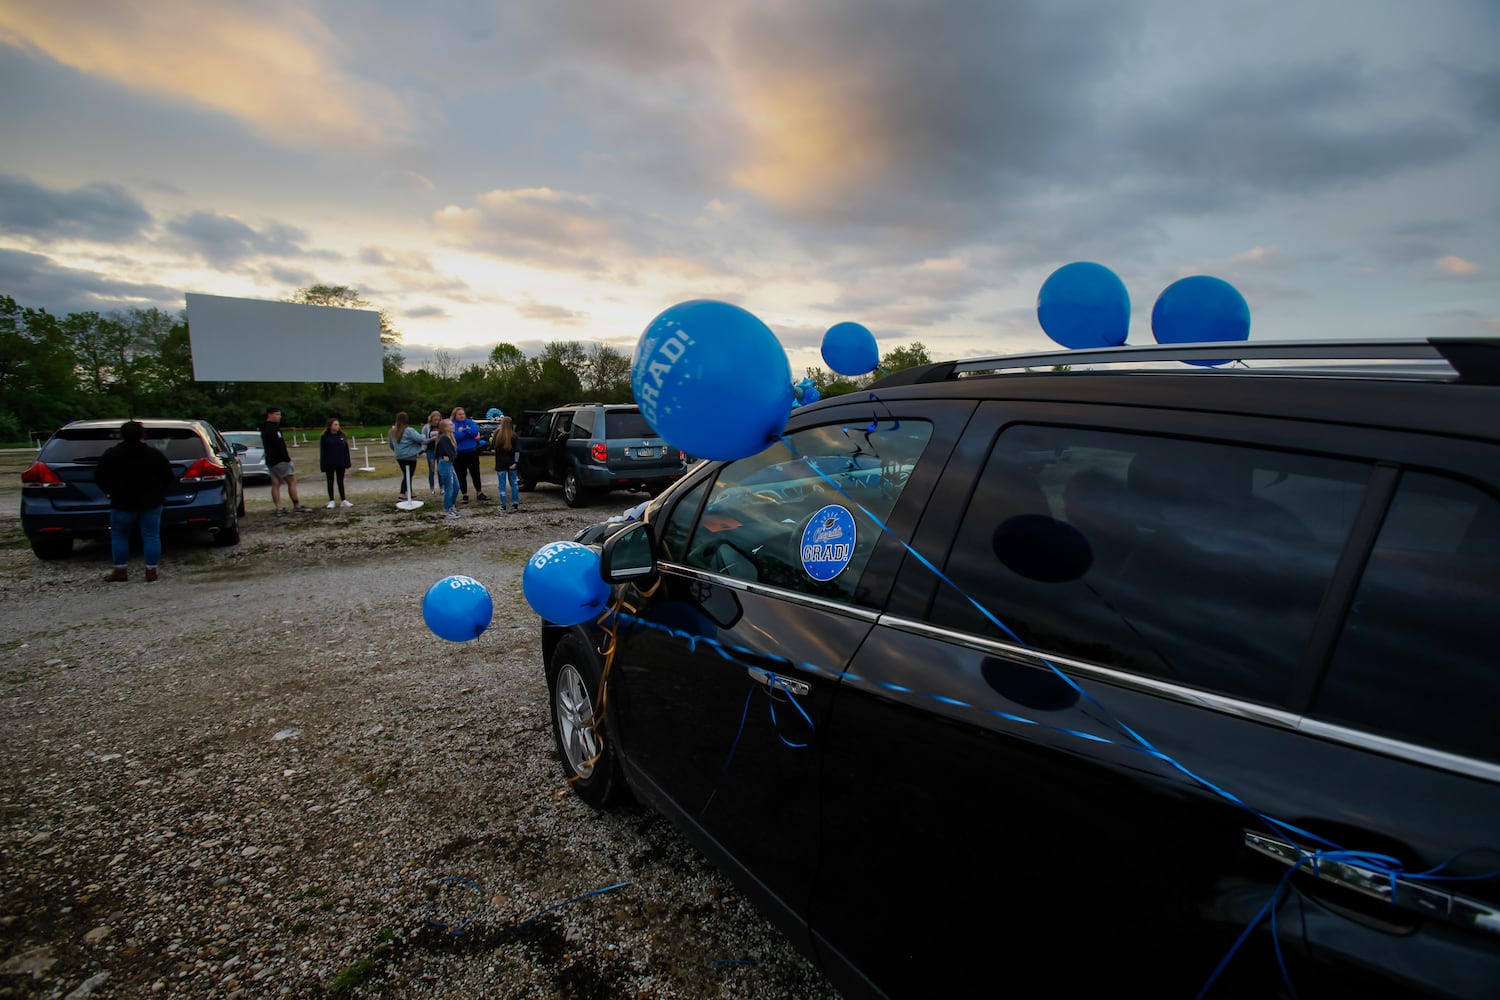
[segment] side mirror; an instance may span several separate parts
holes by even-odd
[[[243,454],[248,451],[248,447],[242,443],[235,442],[230,445],[234,454]]]
[[[633,582],[654,576],[657,571],[649,525],[643,522],[630,522],[623,528],[611,534],[602,544],[600,570],[601,576],[611,584]]]

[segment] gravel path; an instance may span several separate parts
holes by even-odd
[[[640,501],[640,494],[617,494],[586,510],[569,510],[551,486],[528,495],[519,514],[472,506],[458,522],[442,521],[436,497],[418,512],[397,512],[392,477],[352,479],[353,508],[276,518],[265,486],[252,487],[240,545],[223,549],[169,536],[159,583],[143,583],[137,557],[128,584],[105,584],[107,546],[79,546],[71,560],[46,564],[34,559],[19,530],[16,476],[0,487],[0,815],[0,997],[789,997],[834,997],[823,980],[665,820],[640,809],[600,815],[567,792],[550,733],[536,617],[521,597],[520,570],[534,549]],[[420,600],[431,583],[457,572],[477,578],[497,604],[491,629],[462,646],[435,639],[422,621]],[[321,477],[313,477],[304,499],[321,494]]]

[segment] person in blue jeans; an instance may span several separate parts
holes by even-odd
[[[105,451],[96,468],[96,483],[110,498],[110,540],[114,569],[103,578],[107,582],[127,581],[131,540],[137,529],[141,534],[146,582],[156,582],[161,553],[160,524],[165,496],[178,479],[163,452],[145,442],[145,426],[137,421],[126,421],[120,428],[121,443]]]
[[[443,491],[443,505],[445,516],[449,518],[457,518],[461,516],[455,506],[459,491],[459,487],[455,464],[457,453],[457,445],[453,431],[453,422],[448,419],[441,419],[439,426],[439,433],[435,441],[435,453],[437,461],[437,472]]]
[[[519,511],[518,473],[519,445],[511,418],[507,415],[502,417],[493,439],[496,470],[499,482],[498,489],[499,504],[503,512],[509,503],[511,511]]]
[[[433,410],[424,424],[421,431],[425,444],[425,451],[429,485],[429,494],[436,493],[438,481],[436,473],[437,463],[435,448],[437,438],[441,432],[442,415],[439,411]]]
[[[478,442],[481,435],[480,429],[474,421],[467,418],[465,407],[455,406],[451,416],[458,453],[454,463],[459,480],[462,504],[469,504],[468,485],[467,480],[472,479],[477,502],[488,503],[489,499],[483,491],[478,452]]]

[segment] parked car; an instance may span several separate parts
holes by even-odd
[[[109,536],[109,499],[95,482],[95,469],[103,453],[120,441],[121,420],[76,420],[53,433],[39,451],[34,463],[22,473],[21,526],[37,557],[46,560],[65,558],[77,538],[101,538]],[[138,418],[145,426],[147,443],[163,451],[179,480],[165,499],[161,523],[163,531],[178,529],[206,529],[214,544],[233,545],[239,541],[238,519],[245,515],[240,460],[232,445],[206,421]]]
[[[1225,358],[1223,345],[1108,349],[930,365],[893,374],[865,392],[795,410],[782,443],[735,462],[703,462],[631,520],[585,529],[622,601],[608,624],[542,628],[554,736],[571,789],[601,809],[635,798],[671,818],[849,997],[993,996],[1010,980],[1052,993],[1240,996],[1495,996],[1500,977],[1500,678],[1492,625],[1500,615],[1500,341],[1237,345],[1250,369],[1162,368],[1160,361]],[[1317,357],[1343,364],[1268,366],[1274,359]]]
[[[646,491],[654,495],[681,477],[687,468],[683,454],[653,431],[636,405],[628,404],[575,403],[550,409],[528,423],[530,430],[520,435],[519,490],[531,492],[541,481],[562,485],[565,501],[571,508],[588,504],[592,499],[614,490]]]
[[[243,479],[269,480],[270,476],[264,458],[263,442],[259,431],[225,431],[222,435],[231,445],[240,458]]]

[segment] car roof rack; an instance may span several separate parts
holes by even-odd
[[[1401,377],[1443,375],[1463,384],[1500,385],[1500,338],[1433,338],[1423,339],[1193,343],[1057,350],[1041,353],[963,359],[900,370],[875,383],[881,388],[937,382],[977,375],[1063,366],[1134,365],[1231,359],[1237,362],[1266,361],[1324,362],[1328,361],[1419,362],[1415,365],[1374,365],[1335,367],[1305,365],[1254,369],[1264,374],[1283,373]]]

